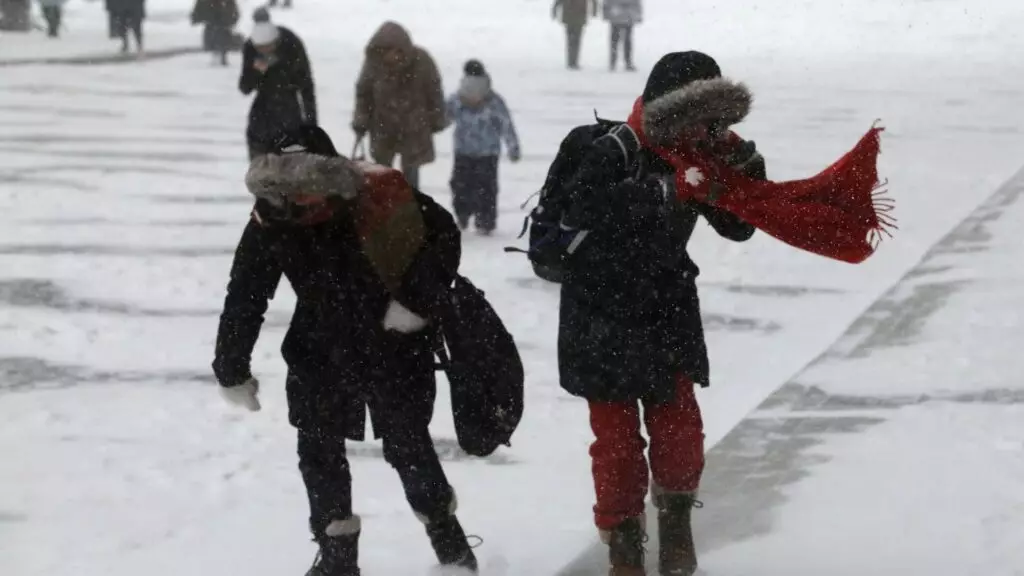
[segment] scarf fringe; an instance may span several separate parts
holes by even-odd
[[[895,200],[887,194],[888,178],[876,184],[871,191],[872,201],[876,223],[874,227],[868,232],[868,241],[873,251],[877,248],[886,237],[893,238],[893,231],[898,230],[897,219],[891,214],[895,209]]]

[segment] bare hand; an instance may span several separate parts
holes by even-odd
[[[269,67],[268,63],[264,60],[255,60],[253,64],[253,68],[262,73],[265,73]]]

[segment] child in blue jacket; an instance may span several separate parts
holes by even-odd
[[[450,183],[453,199],[453,209],[461,229],[467,229],[471,217],[475,217],[476,228],[481,234],[490,235],[497,225],[498,167],[502,141],[504,141],[511,161],[516,163],[521,156],[518,138],[507,106],[501,96],[492,90],[491,81],[481,62],[472,59],[464,65],[464,76],[457,92],[448,98],[446,105],[449,120],[454,123],[454,165]]]

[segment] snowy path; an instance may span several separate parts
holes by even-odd
[[[979,574],[1018,576],[1024,573],[1024,491],[1024,383],[1021,379],[1020,343],[1024,337],[1020,228],[1024,218],[1024,169],[939,242],[823,355],[779,389],[714,447],[709,456],[702,498],[708,504],[696,514],[697,543],[704,554],[703,569],[710,576],[734,576],[788,574],[795,576],[834,575]],[[606,561],[606,548],[595,544],[568,566],[561,576],[594,575]],[[657,538],[650,539],[649,549],[657,550]]]
[[[0,564],[16,576],[74,574],[100,576],[246,573],[254,576],[299,573],[313,556],[305,527],[305,500],[294,462],[293,431],[286,425],[279,346],[294,299],[287,289],[277,298],[253,360],[265,384],[266,410],[253,418],[221,407],[208,373],[229,258],[250,204],[243,188],[245,100],[235,92],[236,71],[211,68],[205,55],[113,66],[14,66],[0,71],[0,396]],[[897,200],[901,230],[869,263],[854,268],[795,252],[765,237],[734,246],[702,229],[690,247],[698,263],[716,385],[702,395],[710,446],[845,330],[853,320],[1020,165],[1021,64],[1009,61],[1018,41],[1005,33],[1022,11],[1008,2],[991,18],[968,17],[978,38],[932,24],[901,35],[908,22],[921,22],[923,2],[854,16],[810,2],[745,20],[743,35],[710,4],[682,9],[675,0],[651,0],[637,55],[642,70],[666,50],[697,47],[715,54],[730,74],[748,80],[758,96],[756,111],[742,132],[760,143],[775,179],[808,175],[844,152],[878,116],[886,122],[882,166]],[[317,77],[322,121],[345,151],[352,87],[364,40],[384,17],[400,18],[437,58],[450,88],[468,56],[484,59],[517,119],[527,155],[519,165],[502,164],[501,232],[492,240],[467,236],[463,269],[489,294],[522,346],[529,376],[527,415],[512,448],[486,460],[466,460],[453,447],[447,404],[439,402],[434,431],[461,497],[467,529],[484,536],[483,563],[516,574],[552,574],[593,540],[585,406],[558,390],[554,361],[556,289],[533,278],[524,260],[501,252],[519,230],[519,204],[537,188],[561,134],[593,113],[621,117],[642,87],[643,76],[603,72],[603,24],[588,32],[584,71],[569,77],[560,69],[561,30],[545,22],[546,2],[454,0],[446,20],[420,0],[361,3],[304,0],[300,8],[279,17],[306,37]],[[366,520],[363,555],[367,575],[422,573],[431,553],[375,443],[353,446],[357,507]],[[87,56],[116,48],[104,41],[81,48],[48,47],[46,55],[7,36],[0,38],[0,58]],[[440,159],[423,174],[426,190],[448,203],[449,138],[438,138]],[[102,30],[97,3],[74,2],[76,30]],[[192,45],[199,33],[180,22],[161,31],[168,47]],[[183,14],[182,0],[150,0],[158,11]],[[961,7],[946,1],[927,9],[952,19]],[[678,45],[677,22],[685,22],[689,44]],[[755,0],[736,0],[734,10],[754,10]],[[880,59],[884,47],[899,56]]]

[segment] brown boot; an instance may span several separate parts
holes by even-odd
[[[601,531],[601,540],[609,546],[609,559],[610,563],[609,576],[645,576],[645,550],[644,546],[647,540],[645,524],[645,516],[628,519],[610,531]]]
[[[652,498],[658,511],[659,549],[659,569],[661,576],[692,576],[696,572],[698,565],[691,524],[691,510],[701,505],[691,493],[667,493],[654,489]]]

